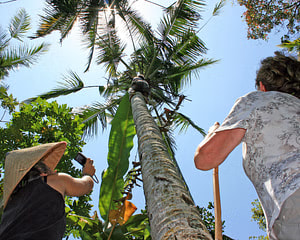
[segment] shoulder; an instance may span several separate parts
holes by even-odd
[[[57,174],[48,175],[47,177],[48,181],[53,182],[58,182],[63,183],[65,181],[72,181],[73,177],[68,174],[64,173],[55,173]]]
[[[257,91],[254,91],[250,92],[244,95],[237,99],[237,101],[247,101],[249,103],[250,101],[250,103],[258,101],[262,99],[263,97],[264,99],[264,93],[266,92]]]

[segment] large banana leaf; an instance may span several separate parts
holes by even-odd
[[[109,140],[109,150],[107,158],[108,164],[108,168],[104,172],[102,176],[102,181],[100,191],[99,203],[99,207],[100,213],[103,219],[107,222],[108,214],[110,210],[115,208],[116,203],[114,201],[122,198],[122,191],[124,187],[124,181],[123,177],[126,173],[128,169],[129,163],[129,158],[130,152],[133,146],[133,139],[136,133],[133,119],[132,114],[130,102],[128,92],[122,99],[118,108],[115,116],[112,123]]]

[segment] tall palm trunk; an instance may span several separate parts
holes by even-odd
[[[142,169],[143,186],[146,200],[146,204],[151,228],[151,235],[152,239],[156,240],[175,239],[179,240],[196,239],[212,239],[210,235],[202,221],[193,201],[191,198],[180,173],[172,160],[171,160],[159,129],[148,110],[143,94],[139,92],[135,92],[131,97],[132,110],[138,138],[139,153]]]

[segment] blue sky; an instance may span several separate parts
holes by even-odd
[[[187,115],[197,124],[206,130],[216,121],[222,122],[228,113],[237,98],[249,92],[254,90],[254,79],[260,60],[271,55],[280,48],[276,47],[280,43],[280,35],[273,34],[269,41],[255,41],[246,39],[247,27],[241,17],[243,9],[229,0],[220,15],[212,19],[199,34],[209,50],[205,57],[221,60],[219,62],[204,69],[200,72],[199,77],[192,80],[192,85],[187,87],[183,94],[193,101],[186,101],[180,111]],[[53,89],[68,70],[76,71],[84,81],[86,85],[97,85],[105,83],[105,73],[101,66],[92,65],[89,72],[83,73],[87,59],[88,53],[80,41],[79,32],[74,30],[61,45],[59,41],[59,34],[57,33],[38,41],[45,41],[52,44],[48,53],[42,56],[32,68],[22,68],[10,74],[6,81],[10,86],[10,91],[21,101]],[[219,168],[222,211],[222,218],[225,222],[225,234],[235,239],[243,240],[249,237],[263,234],[256,223],[251,221],[251,203],[257,196],[253,187],[243,171],[242,162],[241,146],[239,146]],[[194,167],[193,158],[196,147],[202,141],[202,136],[193,129],[189,129],[183,134],[176,134],[177,149],[176,158],[196,204],[200,206],[207,206],[209,201],[213,201],[212,180],[212,171],[201,172]],[[19,0],[8,4],[0,4],[0,24],[5,30],[9,20],[16,12],[17,8],[24,7],[31,16],[34,24],[38,18],[37,14],[42,14],[43,1],[35,0]],[[102,173],[106,166],[107,146],[109,130],[90,140],[84,148],[84,153],[95,160],[99,180]],[[97,88],[82,91],[78,94],[57,98],[58,103],[66,103],[71,107],[82,106],[97,101],[104,101],[99,96]],[[155,25],[159,19],[159,8],[144,1],[140,0],[136,3],[146,18]],[[142,189],[138,188],[133,191],[134,196],[133,201],[139,209],[144,209],[144,203]],[[204,20],[200,25],[205,23],[212,11],[214,4],[218,1],[209,1],[203,13]],[[100,185],[96,185],[93,195],[96,210]],[[133,160],[136,154],[135,148],[131,155]],[[165,6],[174,1],[163,1]],[[154,2],[162,4],[162,0]]]

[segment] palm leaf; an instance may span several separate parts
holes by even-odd
[[[117,9],[119,17],[124,21],[129,32],[133,43],[134,49],[134,51],[136,51],[135,42],[145,41],[146,39],[149,43],[149,41],[153,41],[153,39],[155,39],[153,31],[151,30],[151,26],[150,24],[145,22],[141,16],[140,14],[133,10],[129,7],[119,7],[121,8]],[[132,38],[135,37],[135,39]]]
[[[62,14],[58,13],[51,13],[52,15],[49,14],[45,16],[41,16],[41,21],[38,29],[32,38],[42,37],[46,35],[51,33],[52,31],[61,29],[60,28],[60,26],[64,21]]]
[[[187,84],[190,84],[192,75],[193,73],[197,77],[199,70],[205,67],[217,62],[217,60],[207,59],[201,59],[195,64],[190,64],[186,63],[184,66],[174,66],[174,68],[173,69],[169,71],[169,75],[165,78],[169,80],[169,82],[168,86],[170,87],[171,91],[180,91],[183,86]]]
[[[51,33],[52,31],[59,30],[61,34],[61,42],[65,38],[72,28],[76,20],[80,15],[81,9],[82,11],[83,6],[81,1],[58,1],[52,0],[47,2],[46,8],[44,9],[45,15],[41,17],[41,21],[39,25],[39,29],[36,32],[34,37],[41,37]]]
[[[170,129],[169,131],[162,134],[163,136],[163,138],[166,143],[167,148],[170,155],[173,160],[175,160],[175,152],[177,148],[176,145],[176,141],[173,133]]]
[[[89,70],[92,60],[94,53],[97,33],[98,19],[97,17],[92,28],[87,32],[86,36],[85,41],[87,45],[87,48],[91,49],[89,54],[87,66],[85,70],[86,73]]]
[[[158,29],[161,36],[162,41],[164,42],[168,36],[175,36],[173,37],[181,36],[185,33],[187,29],[196,28],[197,24],[201,17],[199,13],[202,9],[204,5],[204,1],[200,0],[178,0],[176,4],[172,4],[171,6],[167,8],[166,13],[162,18]]]
[[[191,61],[195,62],[199,57],[202,54],[206,53],[207,48],[206,48],[204,43],[197,35],[194,31],[188,30],[183,36],[179,38],[177,43],[174,45],[170,51],[170,54],[169,59],[171,59],[176,63],[179,65],[185,64],[187,61]]]
[[[28,67],[35,62],[40,55],[41,54],[47,51],[49,45],[43,43],[35,47],[32,47],[20,46],[17,48],[9,48],[2,51],[1,50],[0,63],[0,71],[2,72],[6,72],[5,76],[6,75],[8,74],[8,71],[19,67],[21,65]]]
[[[105,219],[107,224],[108,214],[111,209],[115,208],[116,202],[114,202],[122,197],[122,191],[124,187],[124,181],[123,177],[126,173],[128,169],[129,163],[129,159],[130,151],[133,146],[133,138],[135,135],[135,130],[134,123],[131,110],[128,92],[123,98],[120,104],[112,123],[109,140],[108,164],[108,168],[104,171],[100,191],[99,204],[99,208],[101,216]]]
[[[75,113],[80,114],[84,124],[85,124],[84,131],[84,136],[92,137],[93,136],[97,136],[98,132],[98,125],[99,121],[102,127],[102,130],[106,129],[108,120],[110,118],[111,120],[115,114],[115,112],[122,98],[118,97],[116,98],[112,98],[104,104],[97,102],[89,106],[75,109]]]
[[[11,38],[15,38],[21,41],[22,41],[21,39],[26,32],[30,29],[30,18],[28,14],[26,13],[25,9],[20,9],[16,16],[13,17],[10,23],[9,30],[11,37]]]
[[[225,6],[226,2],[226,0],[219,0],[221,1],[217,3],[214,8],[213,12],[213,16],[218,16],[220,14],[220,10]]]
[[[6,47],[8,46],[9,38],[8,40],[7,34],[2,28],[0,25],[0,52],[2,52],[5,48]]]
[[[29,103],[35,100],[39,97],[43,99],[47,99],[54,98],[59,96],[66,95],[77,92],[84,88],[84,83],[76,73],[71,71],[69,74],[69,76],[65,76],[64,78],[65,82],[60,82],[58,87],[46,93],[39,95],[38,96],[38,97],[31,98],[24,101],[25,103]]]
[[[99,22],[100,15],[104,16],[103,15],[104,10],[105,12],[106,5],[105,1],[85,1],[85,5],[86,4],[81,10],[81,14],[80,17],[79,17],[83,33],[87,33],[92,30],[97,30]]]
[[[105,98],[109,98],[113,95],[115,95],[118,91],[122,91],[121,90],[120,86],[121,87],[118,83],[119,83],[119,79],[118,81],[114,81],[110,82],[105,86],[99,86],[99,91],[100,95],[104,97]],[[128,87],[127,88],[128,90]]]
[[[116,76],[118,63],[120,62],[123,55],[123,52],[125,48],[125,45],[122,45],[120,40],[116,34],[115,30],[112,29],[109,33],[99,36],[99,40],[97,42],[97,46],[99,47],[99,51],[97,57],[97,63],[100,64],[104,64],[105,67],[106,65],[106,71],[110,73],[110,75],[115,76]]]
[[[151,89],[151,99],[155,100],[155,101],[158,106],[163,104],[174,105],[175,105],[171,96],[167,96],[165,91],[162,89],[158,87],[156,87]]]
[[[69,17],[65,19],[65,21],[64,25],[61,26],[64,26],[60,28],[61,37],[60,41],[62,41],[68,34],[71,30],[79,14],[79,12],[76,13],[76,14]]]
[[[175,112],[173,116],[174,117],[174,121],[173,122],[174,128],[176,128],[180,127],[180,132],[183,132],[187,130],[187,128],[191,126],[192,127],[198,131],[198,132],[204,136],[206,135],[205,131],[194,123],[190,118],[185,115],[181,113]]]

